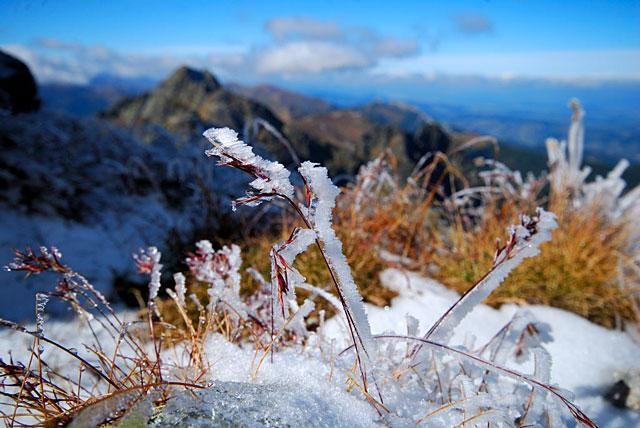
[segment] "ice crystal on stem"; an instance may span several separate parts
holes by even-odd
[[[294,189],[289,180],[290,172],[280,163],[266,160],[253,153],[253,149],[238,138],[238,133],[228,128],[211,128],[202,134],[215,146],[205,152],[209,156],[216,156],[220,158],[220,165],[232,167],[243,171],[255,179],[249,185],[254,189],[247,192],[247,198],[238,199],[236,203],[254,206],[277,195],[282,195],[292,199],[294,193]]]
[[[344,300],[347,315],[353,323],[358,344],[366,354],[372,357],[375,353],[375,345],[372,339],[370,327],[361,296],[353,279],[352,273],[342,248],[342,244],[332,227],[332,212],[335,207],[335,201],[340,191],[328,178],[327,169],[307,160],[299,167],[299,172],[305,179],[316,198],[315,203],[310,211],[310,217],[315,231],[320,241],[331,269],[336,278],[341,296]]]
[[[186,282],[185,275],[180,272],[174,274],[173,279],[174,277],[175,287],[176,299],[179,304],[183,307],[185,306]]]
[[[245,305],[240,299],[240,275],[239,271],[242,261],[240,248],[236,245],[226,246],[216,252],[209,240],[202,240],[195,244],[197,249],[195,254],[191,254],[186,260],[190,270],[197,280],[202,281],[208,284],[209,304],[209,310],[213,311],[219,303],[229,305],[236,316],[245,316]]]
[[[140,249],[139,253],[134,255],[135,262],[138,268],[138,272],[142,274],[150,274],[149,291],[149,297],[148,301],[151,306],[157,297],[160,289],[161,271],[163,266],[160,262],[161,257],[161,253],[157,248],[152,246],[145,249]]]
[[[439,342],[446,343],[452,336],[455,328],[470,311],[492,293],[504,280],[514,268],[521,264],[524,259],[535,256],[540,253],[539,246],[543,243],[551,240],[551,233],[557,226],[554,214],[548,212],[540,207],[534,217],[523,216],[521,224],[511,227],[509,241],[503,246],[497,249],[492,268],[486,275],[466,292],[431,328],[424,338]]]

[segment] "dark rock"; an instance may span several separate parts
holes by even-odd
[[[618,379],[609,389],[604,395],[607,400],[617,407],[640,411],[640,370],[629,370],[629,371],[617,374]]]
[[[630,392],[630,388],[623,380],[619,380],[605,393],[605,398],[615,406],[621,408],[626,408],[626,402]]]
[[[12,114],[31,112],[37,110],[40,104],[36,82],[29,68],[20,60],[4,52],[0,51],[0,110],[5,110]]]

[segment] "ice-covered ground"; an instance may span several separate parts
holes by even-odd
[[[275,354],[272,362],[267,357],[258,369],[261,354],[254,351],[252,347],[240,347],[230,343],[218,335],[211,336],[206,347],[207,357],[211,364],[210,379],[228,382],[246,382],[279,386],[286,397],[292,397],[291,409],[279,408],[283,412],[304,409],[308,412],[318,409],[318,424],[325,426],[340,424],[347,426],[375,426],[378,418],[372,407],[351,392],[346,392],[344,372],[336,365],[328,364],[348,341],[341,322],[333,318],[327,322],[320,338],[312,338],[306,349],[291,347]],[[627,427],[640,426],[640,413],[616,409],[600,397],[614,381],[614,372],[632,368],[640,368],[640,346],[623,332],[607,330],[569,312],[544,306],[528,306],[527,310],[539,321],[549,324],[553,341],[545,345],[552,357],[552,383],[575,393],[575,403],[601,427]],[[387,308],[370,306],[366,307],[374,335],[391,331],[402,333],[406,332],[406,313],[420,320],[420,334],[424,332],[456,299],[457,295],[434,281],[422,278],[411,273],[390,269],[382,273],[382,283],[400,293]],[[520,309],[514,305],[505,305],[499,311],[480,304],[468,315],[457,329],[451,344],[469,343],[469,335],[475,335],[477,343],[484,343],[512,318],[513,314]],[[24,356],[31,340],[3,330],[0,334],[0,357],[6,359],[9,350],[13,350],[13,358]],[[79,327],[58,321],[48,323],[45,330],[47,335],[73,341],[68,345],[80,349],[83,335],[75,334],[69,339],[68,331]],[[323,398],[322,405],[316,403],[318,396]],[[322,344],[315,348],[314,343]]]
[[[614,372],[632,368],[640,368],[640,345],[623,332],[608,330],[570,312],[545,306],[528,306],[527,308],[538,321],[550,324],[553,341],[545,345],[552,357],[552,383],[575,393],[575,403],[602,427],[627,427],[640,426],[640,413],[620,410],[605,401],[601,396],[614,382]],[[373,332],[378,334],[386,330],[405,331],[405,314],[410,314],[420,320],[421,334],[456,300],[457,294],[434,281],[422,278],[414,274],[390,269],[382,273],[382,281],[388,287],[399,291],[400,295],[393,300],[390,308],[367,307]],[[479,304],[462,322],[456,330],[452,343],[462,343],[466,335],[473,334],[477,339],[477,343],[484,343],[512,318],[519,307],[515,305],[504,305],[498,310]]]

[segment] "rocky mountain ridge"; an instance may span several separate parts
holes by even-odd
[[[199,138],[202,131],[211,126],[227,126],[240,131],[245,140],[257,144],[272,156],[290,166],[296,161],[282,140],[287,141],[300,159],[307,159],[325,164],[333,175],[344,174],[353,175],[361,165],[388,149],[397,157],[400,171],[406,175],[418,160],[427,152],[450,150],[456,142],[454,136],[424,115],[417,114],[416,110],[405,109],[409,114],[406,121],[400,107],[373,105],[361,111],[357,109],[336,109],[319,101],[270,87],[260,87],[259,92],[268,106],[240,94],[237,86],[226,89],[210,72],[181,67],[153,90],[124,100],[103,113],[103,117],[140,135],[147,141],[153,141],[161,131],[167,131],[182,140],[193,140]],[[311,102],[305,111],[300,107],[308,98]]]

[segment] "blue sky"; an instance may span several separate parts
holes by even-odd
[[[571,81],[640,80],[640,1],[432,1],[289,1],[235,2],[147,0],[130,1],[52,0],[25,1],[2,0],[0,7],[0,46],[24,59],[31,66],[39,80],[84,83],[97,74],[106,73],[130,77],[145,76],[160,78],[182,63],[210,69],[223,78],[249,82],[328,84],[371,77],[380,81],[412,78],[475,77],[503,80],[525,78]]]

